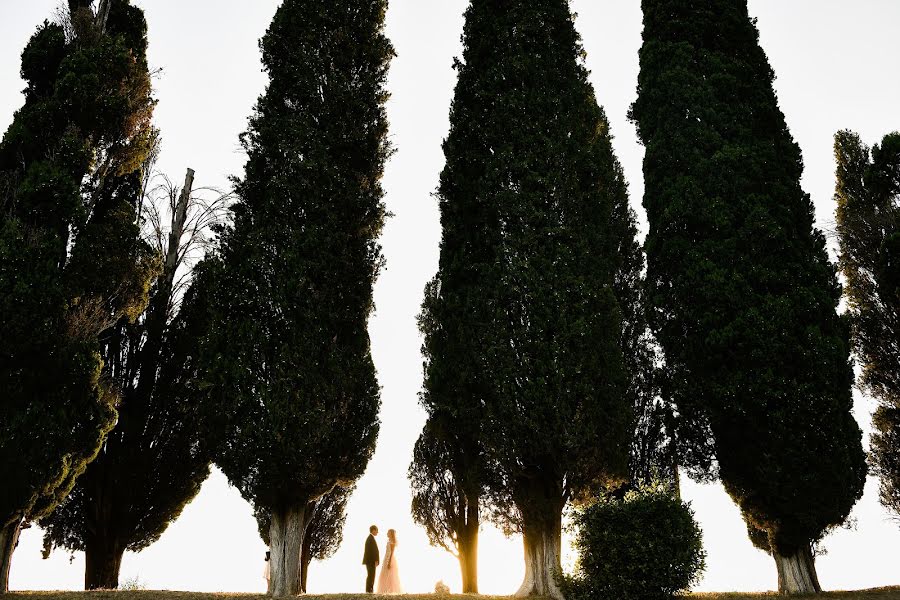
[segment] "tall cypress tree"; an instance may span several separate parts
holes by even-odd
[[[632,109],[645,150],[645,205],[650,225],[646,246],[653,326],[665,354],[667,377],[680,416],[691,465],[708,474],[717,474],[745,517],[755,543],[773,555],[778,569],[780,590],[789,593],[818,591],[812,547],[829,529],[843,523],[862,493],[866,469],[860,430],[853,418],[848,330],[836,311],[841,291],[822,233],[814,228],[814,207],[800,185],[803,165],[799,148],[789,133],[773,89],[774,74],[759,43],[755,22],[749,17],[746,0],[643,0],[644,31],[638,99]]]
[[[852,339],[862,366],[862,384],[880,402],[874,417],[875,432],[872,437],[871,452],[875,469],[881,480],[880,498],[884,506],[900,515],[900,347],[897,342],[900,338],[900,132],[884,136],[881,144],[869,149],[854,132],[841,131],[835,137],[835,152],[837,163],[837,227],[841,248],[840,265],[846,280],[846,294],[852,326]]]
[[[478,538],[481,522],[481,507],[485,492],[487,466],[482,431],[486,390],[477,377],[477,366],[471,363],[473,356],[456,329],[461,312],[453,312],[441,299],[443,271],[426,286],[423,310],[419,317],[419,326],[424,338],[424,385],[419,400],[430,416],[415,446],[409,474],[413,495],[411,510],[414,520],[425,528],[431,543],[454,554],[460,563],[463,593],[478,593]]]
[[[123,319],[101,337],[104,374],[120,391],[119,420],[97,456],[77,482],[71,494],[50,517],[42,521],[46,557],[55,545],[86,553],[85,589],[117,589],[123,552],[138,552],[156,541],[199,491],[209,472],[210,452],[202,436],[202,396],[194,384],[199,343],[204,333],[203,297],[193,288],[182,305],[179,288],[185,286],[185,259],[193,255],[205,238],[205,230],[216,222],[222,206],[222,197],[210,203],[192,194],[193,171],[188,171],[185,185],[180,191],[168,184],[150,191],[146,209],[152,209],[160,194],[170,203],[171,223],[167,237],[159,229],[155,233],[159,253],[165,257],[163,269],[154,282],[147,311],[133,323]]]
[[[308,505],[339,486],[348,487],[362,474],[374,449],[378,429],[379,389],[371,356],[367,324],[373,306],[372,287],[383,261],[377,239],[385,217],[380,180],[388,154],[385,80],[393,49],[383,32],[387,0],[285,0],[260,45],[270,81],[242,138],[248,157],[244,179],[237,182],[233,226],[223,232],[214,278],[210,333],[206,341],[204,382],[214,399],[213,425],[222,431],[215,460],[243,496],[256,507],[270,510],[271,595],[293,595],[299,592],[299,572]]]
[[[448,341],[469,357],[459,365],[484,407],[483,443],[490,468],[489,495],[499,522],[524,534],[526,575],[520,595],[561,596],[554,576],[560,567],[561,516],[566,503],[597,485],[626,478],[631,418],[621,346],[622,319],[614,284],[623,260],[619,253],[629,213],[624,178],[612,150],[607,121],[590,85],[568,1],[474,0],[466,12],[463,59],[456,66],[459,78],[451,113],[451,130],[444,147],[446,162],[438,192],[444,232],[434,302]]]
[[[46,516],[66,496],[116,420],[117,390],[101,377],[100,335],[120,319],[134,319],[143,311],[158,260],[150,247],[138,241],[137,203],[140,196],[141,170],[152,141],[150,80],[146,60],[146,25],[142,11],[123,0],[102,3],[102,13],[95,15],[86,3],[72,2],[63,24],[43,23],[22,54],[22,74],[27,83],[24,106],[18,111],[0,146],[0,367],[0,474],[0,591],[7,587],[11,557],[22,523]]]

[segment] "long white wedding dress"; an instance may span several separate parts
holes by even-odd
[[[399,565],[396,556],[396,543],[388,542],[385,555],[378,581],[377,590],[377,594],[403,594],[403,588],[400,580]]]

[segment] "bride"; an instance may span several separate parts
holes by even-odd
[[[385,554],[385,559],[379,577],[377,588],[377,594],[403,594],[403,589],[400,581],[399,566],[396,557],[396,550],[397,546],[396,531],[391,528],[387,533],[388,541]]]

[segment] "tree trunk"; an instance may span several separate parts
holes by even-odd
[[[780,594],[810,594],[822,592],[817,576],[814,559],[810,547],[802,547],[795,554],[788,556],[773,552],[773,556],[777,566],[778,574],[778,586]]]
[[[463,594],[478,594],[478,542],[477,531],[471,539],[460,540],[459,551],[459,557],[462,579],[462,590]]]
[[[309,566],[311,562],[311,558],[304,550],[304,552],[301,558],[300,581],[300,591],[304,594],[308,593],[307,584],[308,572]]]
[[[477,500],[473,503],[468,503],[466,510],[466,523],[464,530],[460,536],[458,549],[462,580],[462,593],[467,594],[478,594],[478,549],[480,522],[479,512],[479,501]]]
[[[87,544],[85,550],[85,590],[97,590],[101,589],[108,590],[118,589],[119,583],[119,576],[124,549],[120,549],[115,541],[109,542],[104,540],[96,543]]]
[[[138,382],[132,401],[143,406],[148,403],[157,380],[157,373],[161,359],[160,355],[167,322],[169,309],[172,299],[174,282],[182,257],[181,239],[184,233],[195,174],[193,169],[187,168],[185,182],[171,218],[171,229],[162,273],[157,281],[157,291],[151,299],[146,313],[145,330],[146,340],[141,349],[140,368]]]
[[[16,520],[15,522],[0,530],[0,593],[4,593],[8,592],[9,580],[12,557],[20,536],[22,521]]]
[[[97,28],[101,34],[105,34],[109,14],[111,6],[110,0],[101,0],[96,17]]]
[[[303,542],[306,525],[306,504],[298,506],[287,507],[272,510],[270,530],[270,577],[269,594],[273,596],[297,596],[300,592],[300,567]]]
[[[561,573],[561,544],[562,518],[560,509],[550,520],[540,523],[524,523],[523,530],[526,570],[524,582],[516,594],[516,597],[536,596],[558,600],[563,600],[563,595],[556,581],[557,574]]]

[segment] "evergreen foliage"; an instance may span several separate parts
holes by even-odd
[[[17,112],[0,145],[0,361],[0,472],[4,473],[0,493],[0,589],[5,589],[11,552],[21,522],[43,518],[66,496],[116,421],[117,389],[103,378],[99,336],[120,319],[134,320],[147,305],[150,283],[158,268],[158,258],[149,246],[138,241],[138,208],[142,171],[154,135],[150,123],[153,107],[146,58],[146,25],[142,11],[125,0],[113,0],[104,23],[86,7],[77,7],[64,24],[43,23],[22,53],[22,75],[27,83],[24,106]]]
[[[479,442],[480,435],[477,429],[472,432],[472,425],[479,422],[479,410],[461,410],[459,406],[453,407],[445,405],[440,407],[441,412],[432,414],[415,445],[413,459],[408,473],[413,493],[411,511],[414,521],[424,527],[431,545],[442,548],[454,555],[460,563],[463,593],[478,593],[478,538],[481,522],[481,500],[484,494],[484,452]],[[425,391],[422,398],[431,396],[431,392]],[[455,409],[453,417],[446,414]]]
[[[835,137],[835,151],[837,162],[837,227],[841,248],[840,265],[846,280],[845,290],[852,327],[852,339],[862,366],[862,384],[880,403],[874,417],[875,432],[872,437],[871,454],[873,465],[881,480],[880,496],[883,505],[900,515],[900,344],[900,193],[900,133],[891,133],[870,150],[854,132],[841,131]]]
[[[122,556],[125,551],[138,552],[155,542],[195,496],[209,474],[210,451],[201,434],[204,429],[202,406],[204,395],[197,385],[197,374],[199,343],[206,331],[208,297],[199,291],[199,284],[189,288],[176,315],[164,323],[164,329],[153,332],[151,314],[133,324],[121,323],[105,337],[106,375],[122,390],[118,422],[97,457],[87,468],[67,498],[50,517],[42,521],[46,558],[55,546],[86,553],[85,589],[117,589]],[[158,279],[152,293],[149,311],[169,311],[170,297],[163,282]],[[153,377],[140,377],[146,368],[153,370]]]
[[[583,53],[567,0],[540,3],[474,0],[466,12],[463,59],[455,64],[459,77],[451,114],[451,132],[444,146],[446,161],[438,192],[443,230],[439,271],[426,306],[439,326],[451,364],[428,366],[426,389],[433,370],[460,372],[454,377],[467,387],[448,387],[449,396],[471,394],[483,408],[482,441],[490,471],[489,492],[496,520],[525,536],[527,574],[520,594],[559,595],[554,573],[559,569],[561,514],[567,501],[596,485],[626,479],[631,408],[622,353],[622,312],[617,301],[615,281],[624,261],[620,253],[633,227],[622,170],[613,155],[606,117],[597,103],[582,62]]]
[[[687,591],[700,580],[705,564],[705,553],[702,546],[702,533],[690,506],[673,495],[667,484],[654,483],[639,487],[620,498],[604,497],[577,514],[574,523],[576,535],[574,546],[580,558],[574,576],[566,579],[568,600],[670,600]]]
[[[348,488],[363,472],[373,452],[378,430],[379,389],[371,356],[367,324],[373,307],[372,287],[383,262],[377,239],[385,218],[380,179],[388,154],[385,80],[393,49],[383,32],[386,1],[354,0],[338,3],[315,0],[285,0],[261,43],[264,65],[270,77],[268,89],[259,100],[242,141],[248,155],[244,179],[237,181],[233,225],[222,232],[217,260],[209,269],[213,278],[210,331],[205,343],[203,384],[212,396],[210,422],[218,433],[216,462],[248,501],[271,512],[272,594],[296,594],[306,506],[339,486]]]
[[[645,246],[648,258],[648,289],[653,328],[664,351],[669,389],[681,417],[679,434],[688,464],[697,473],[719,476],[751,527],[764,533],[753,537],[776,556],[782,591],[814,591],[817,587],[810,546],[828,530],[843,523],[862,492],[866,471],[859,427],[853,419],[848,330],[836,311],[841,291],[822,233],[815,229],[813,205],[799,185],[803,166],[799,148],[790,135],[772,87],[774,74],[759,43],[755,22],[748,15],[746,0],[706,0],[694,4],[675,0],[644,0],[644,31],[638,99],[632,109],[646,153],[644,202],[651,228]]]
[[[409,474],[413,495],[411,510],[413,519],[425,528],[431,545],[443,548],[456,556],[460,564],[463,593],[478,593],[478,536],[481,523],[481,506],[485,491],[487,467],[482,433],[485,392],[483,384],[478,384],[472,355],[459,336],[453,334],[461,324],[456,322],[462,315],[449,310],[440,297],[441,279],[440,274],[426,286],[422,313],[419,317],[419,326],[424,338],[423,348],[425,381],[419,400],[430,416],[415,446]]]

